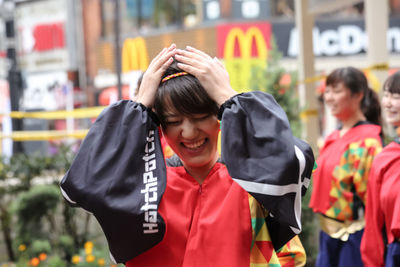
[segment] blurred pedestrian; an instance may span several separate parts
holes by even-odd
[[[116,260],[129,266],[222,266],[239,267],[257,264],[281,266],[275,251],[296,235],[300,230],[301,197],[308,185],[314,162],[312,151],[308,145],[292,135],[285,113],[270,95],[260,92],[237,94],[230,85],[228,73],[220,61],[194,48],[179,50],[174,45],[162,51],[153,59],[144,75],[136,101],[121,101],[109,107],[98,119],[89,132],[68,172],[61,182],[61,188],[64,196],[71,204],[80,206],[94,214],[102,227],[107,238],[111,254]],[[168,143],[179,158],[178,165],[166,166],[158,132],[158,121]],[[219,130],[222,137],[222,162],[219,158],[217,145]]]
[[[366,214],[366,224],[361,246],[362,259],[365,267],[400,267],[400,162],[400,143],[399,138],[400,132],[397,130],[397,136],[394,141],[387,145],[377,157],[373,161],[368,183]],[[397,72],[388,78],[384,84],[383,89],[382,105],[384,112],[384,118],[388,124],[397,128],[400,127],[400,72]]]
[[[368,176],[372,160],[381,150],[382,144],[380,118],[380,108],[378,96],[370,89],[365,75],[358,69],[352,67],[338,68],[328,75],[324,95],[324,101],[331,112],[340,122],[340,128],[334,131],[326,138],[317,161],[318,166],[313,175],[313,188],[310,205],[314,212],[319,214],[321,230],[320,235],[319,250],[316,267],[357,266],[362,266],[360,250],[360,244],[364,226],[364,207]]]

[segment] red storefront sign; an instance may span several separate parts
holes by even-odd
[[[35,40],[34,51],[42,52],[51,50],[64,48],[65,46],[64,23],[60,22],[59,23],[43,24],[39,24],[35,26],[33,30],[33,35]]]

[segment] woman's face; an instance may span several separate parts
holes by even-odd
[[[334,85],[330,85],[326,86],[324,94],[324,100],[326,104],[331,111],[332,115],[341,120],[344,120],[351,117],[356,111],[360,109],[360,102],[362,98],[362,94],[352,94],[350,90],[341,82]]]
[[[382,100],[382,104],[384,112],[386,122],[394,126],[400,126],[400,93],[390,93],[389,91],[385,90],[383,94]]]
[[[163,128],[163,133],[166,140],[170,146],[182,161],[184,165],[190,172],[190,168],[205,168],[210,169],[216,161],[218,157],[217,147],[219,130],[219,122],[216,116],[209,114],[204,114],[182,115],[172,108],[168,108],[165,113],[165,125]]]

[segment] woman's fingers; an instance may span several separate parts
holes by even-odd
[[[203,57],[204,58],[211,59],[211,57],[209,55],[202,51],[197,49],[190,46],[188,46],[186,47],[187,51],[194,53]]]
[[[162,75],[173,62],[173,58],[171,57],[169,57],[166,62],[162,65],[161,69],[162,73]]]
[[[178,67],[187,72],[195,76],[200,82],[211,98],[213,98],[216,103],[220,105],[237,93],[235,92],[230,85],[228,72],[222,63],[217,58],[213,58],[201,51],[191,47],[187,47],[187,50],[183,50],[177,49],[175,57],[181,63],[178,63]]]
[[[216,57],[213,58],[213,59],[218,65],[224,69],[225,69],[225,67],[221,61]]]
[[[180,57],[189,59],[193,61],[193,64],[196,64],[202,62],[206,62],[209,60],[211,60],[211,57],[203,53],[198,53],[190,51],[179,49],[176,50],[177,59],[180,60],[181,59],[178,59]],[[189,63],[188,61],[187,63]]]
[[[176,45],[172,44],[171,46],[162,50],[151,62],[148,68],[144,74],[137,99],[138,102],[148,107],[152,107],[154,102],[155,95],[161,80],[161,78],[166,69],[170,66],[173,61],[173,57],[176,53]]]
[[[173,43],[170,47],[166,48],[163,49],[152,61],[148,69],[152,69],[152,71],[156,71],[160,69],[166,62],[171,61],[171,59],[176,53],[176,45],[174,44]]]

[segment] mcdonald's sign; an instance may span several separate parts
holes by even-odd
[[[267,22],[260,23],[229,24],[217,26],[217,54],[219,58],[223,58],[225,62],[225,65],[230,75],[232,87],[239,92],[248,91],[251,69],[254,66],[267,67],[268,50],[269,50],[271,46],[270,42],[271,36],[271,24]]]
[[[124,41],[122,49],[122,72],[126,73],[131,71],[140,70],[145,71],[149,64],[149,60],[148,56],[147,47],[145,41],[142,37],[137,37],[135,38],[129,38]]]

